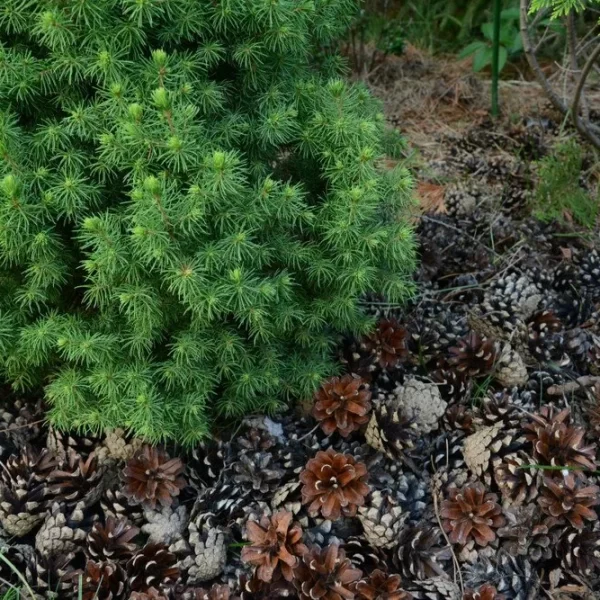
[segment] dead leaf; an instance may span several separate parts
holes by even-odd
[[[432,183],[423,182],[419,182],[417,186],[417,194],[419,201],[420,209],[422,213],[447,214],[447,209],[445,205],[445,187],[441,185],[437,185]]]

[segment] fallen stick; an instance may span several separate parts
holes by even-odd
[[[547,391],[548,395],[556,396],[578,390],[580,388],[590,387],[600,382],[600,377],[596,376],[582,376],[573,381],[568,382],[564,384],[550,386]]]

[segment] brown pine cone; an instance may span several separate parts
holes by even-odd
[[[186,485],[185,479],[181,476],[184,470],[184,463],[178,458],[170,459],[166,452],[158,448],[146,445],[127,464],[123,472],[123,478],[125,485],[123,492],[133,504],[143,504],[154,509],[157,501],[163,506],[171,506],[174,499]]]
[[[397,319],[384,319],[379,322],[375,331],[364,338],[361,346],[374,356],[380,367],[384,369],[392,368],[405,361],[408,356],[407,343],[407,331],[405,327],[398,323]]]
[[[531,465],[533,461],[524,451],[507,455],[503,458],[497,458],[493,460],[494,468],[494,479],[503,497],[507,503],[516,506],[535,500],[538,494],[540,476],[539,469],[526,467],[526,465]]]
[[[471,332],[464,338],[458,341],[457,346],[449,348],[449,354],[448,363],[456,369],[459,373],[464,373],[470,377],[475,377],[489,374],[493,369],[497,354],[495,342],[482,338],[476,332]]]
[[[458,430],[467,433],[472,433],[473,429],[473,413],[468,408],[461,404],[455,404],[448,407],[445,412],[443,419],[444,428],[448,431],[453,431]]]
[[[362,577],[362,571],[353,567],[343,551],[338,545],[333,544],[323,549],[315,547],[304,554],[294,571],[294,584],[300,600],[313,600],[317,598],[321,600],[340,600],[345,599],[350,600],[354,599],[353,586]]]
[[[87,538],[87,548],[88,552],[92,558],[99,561],[110,560],[120,560],[130,558],[137,549],[137,545],[131,541],[139,534],[139,529],[131,525],[125,520],[117,520],[112,517],[107,517],[105,526],[100,523],[95,523]]]
[[[369,421],[368,413],[371,409],[371,394],[364,380],[356,375],[345,375],[341,377],[333,377],[323,383],[315,395],[315,403],[312,414],[315,419],[320,422],[321,428],[327,436],[337,431],[344,437],[357,430]]]
[[[301,556],[307,551],[307,547],[302,543],[302,530],[299,524],[292,523],[293,517],[292,513],[284,511],[276,512],[272,517],[263,516],[259,523],[249,520],[246,525],[247,537],[252,544],[242,548],[241,560],[257,567],[256,576],[266,582],[279,579],[282,575],[288,582],[293,580],[293,570]]]
[[[497,503],[497,498],[495,494],[487,493],[482,483],[468,484],[461,490],[452,487],[449,492],[450,498],[442,502],[441,514],[443,521],[444,530],[449,534],[449,538],[452,543],[464,545],[472,538],[476,544],[485,547],[496,539],[495,530],[505,524],[505,519],[502,515],[502,509]]]
[[[480,590],[466,590],[464,596],[464,600],[504,600],[505,596],[499,593],[496,588],[489,584],[485,584],[478,589]]]
[[[357,582],[355,586],[356,596],[356,600],[412,600],[412,595],[401,589],[401,577],[398,575],[388,575],[380,570],[376,570],[370,573],[368,577]]]
[[[542,511],[556,519],[567,519],[571,525],[577,529],[583,529],[585,520],[593,521],[598,519],[597,513],[590,508],[600,503],[600,487],[594,485],[583,487],[570,472],[561,479],[555,479],[544,477],[540,496],[537,501]]]
[[[525,437],[533,444],[533,455],[535,459],[545,465],[558,466],[570,466],[592,470],[596,468],[595,456],[596,448],[595,444],[585,445],[584,439],[585,433],[584,428],[574,427],[569,424],[570,411],[566,408],[555,415],[552,407],[543,407],[538,415],[532,415],[530,423],[524,426]]]
[[[76,589],[78,589],[80,577],[82,582],[82,600],[115,600],[122,597],[125,587],[125,575],[122,568],[118,565],[110,562],[104,563],[97,563],[90,560],[83,571],[76,571],[70,575],[74,582]]]
[[[452,557],[450,548],[446,545],[441,546],[442,531],[426,526],[406,527],[400,536],[398,548],[394,556],[394,564],[400,569],[403,576],[412,579],[421,580],[445,576],[445,570],[440,563],[448,560]]]
[[[98,501],[103,492],[103,478],[106,470],[98,464],[98,460],[94,452],[91,452],[85,460],[72,449],[67,449],[67,461],[51,473],[48,478],[50,484],[49,489],[57,501],[64,502],[72,506],[83,500],[86,506],[90,506]]]
[[[133,555],[126,564],[126,572],[129,586],[132,591],[144,592],[153,587],[159,589],[164,586],[175,583],[179,575],[179,570],[176,565],[177,561],[176,557],[162,544],[148,544]]]
[[[356,515],[358,507],[364,505],[366,496],[371,490],[366,483],[367,475],[367,469],[365,463],[357,462],[352,455],[338,453],[331,448],[325,452],[321,451],[317,453],[315,457],[309,460],[304,471],[300,475],[300,481],[304,484],[302,490],[302,498],[303,504],[309,504],[308,509],[309,516],[316,516],[320,513],[324,518],[334,520],[338,519],[342,516],[351,517]]]
[[[444,360],[438,361],[437,367],[431,374],[432,381],[438,385],[441,396],[449,403],[466,402],[471,395],[472,387],[472,382],[465,371],[461,371]]]
[[[543,310],[535,313],[527,320],[528,334],[528,344],[531,355],[542,361],[560,361],[564,353],[564,342],[563,337],[560,333],[563,329],[563,324],[553,312],[548,310]]]

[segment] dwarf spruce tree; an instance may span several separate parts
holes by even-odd
[[[398,215],[410,196],[411,179],[403,169],[382,168],[383,120],[367,90],[338,79],[339,58],[318,52],[341,34],[354,10],[349,0],[3,0],[0,4],[0,364],[7,379],[20,390],[43,385],[52,421],[61,428],[125,426],[154,441],[171,438],[191,443],[206,433],[210,417],[273,409],[286,399],[306,396],[333,368],[332,345],[342,331],[364,332],[370,325],[359,304],[364,293],[380,292],[394,302],[406,298],[413,253],[411,230]]]

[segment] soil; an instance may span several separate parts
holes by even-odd
[[[28,442],[36,453],[47,447],[62,457],[77,489],[72,497],[52,487],[52,478],[35,480],[47,496],[36,496],[28,507],[35,524],[0,536],[2,551],[38,597],[75,598],[79,592],[78,571],[97,558],[91,532],[113,516],[141,529],[130,552],[103,561],[117,564],[123,586],[96,594],[98,598],[129,598],[136,584],[131,557],[156,552],[149,544],[162,544],[177,574],[159,570],[152,582],[160,598],[221,598],[215,584],[229,585],[231,595],[263,598],[296,594],[286,585],[258,585],[240,552],[247,543],[246,523],[282,510],[293,512],[308,545],[340,544],[364,577],[377,568],[401,575],[401,588],[418,598],[592,599],[600,589],[600,543],[598,475],[600,420],[600,244],[598,231],[578,227],[567,209],[561,222],[542,222],[531,216],[539,160],[550,153],[558,140],[576,136],[553,113],[534,83],[518,80],[501,83],[502,118],[490,120],[488,82],[473,76],[467,63],[434,60],[410,48],[403,57],[393,57],[369,83],[385,104],[387,119],[407,136],[410,148],[403,160],[416,172],[418,201],[413,216],[421,260],[415,298],[408,306],[394,306],[382,298],[366,298],[366,308],[404,341],[390,361],[381,360],[381,346],[363,339],[345,339],[338,349],[346,371],[360,374],[370,394],[369,424],[343,438],[338,432],[328,436],[309,413],[248,417],[235,431],[184,454],[172,447],[166,451],[183,459],[187,486],[165,507],[140,506],[123,495],[128,464],[141,445],[118,431],[101,438],[61,435],[46,428],[40,403],[5,391],[0,442],[3,478],[0,512],[4,524],[13,510],[7,490],[29,489],[34,485],[10,457]],[[330,520],[308,514],[299,477],[309,460],[329,447],[367,465],[370,493],[356,515]],[[467,534],[466,543],[457,542],[449,501],[479,486],[493,510],[482,517],[491,530],[490,540]],[[583,188],[597,196],[600,171],[596,154],[584,146]],[[586,498],[548,504],[554,485],[568,495],[572,479],[576,490],[591,489]],[[1,564],[2,582],[27,589],[13,569]],[[497,595],[464,595],[487,584],[493,586]],[[581,523],[573,516],[583,506]]]

